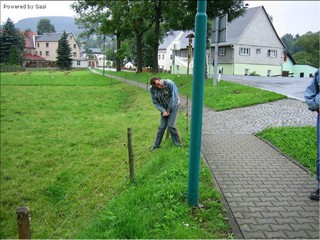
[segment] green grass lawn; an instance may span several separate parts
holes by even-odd
[[[177,123],[186,147],[182,148],[174,147],[170,139],[164,139],[161,150],[150,152],[159,122],[159,114],[152,104],[147,91],[85,71],[77,71],[68,73],[58,72],[39,71],[28,73],[1,73],[1,238],[17,238],[16,208],[27,205],[31,211],[31,238],[38,238],[226,238],[232,235],[219,195],[213,186],[209,169],[203,164],[201,168],[200,199],[205,208],[193,210],[186,204],[189,140],[189,134],[186,130],[186,118],[181,112]],[[136,184],[130,184],[127,178],[129,174],[127,140],[127,130],[132,127],[132,136],[136,169]]]
[[[304,127],[288,127],[270,128],[266,129],[259,133],[257,135],[271,143],[283,152],[307,168],[311,173],[316,174],[316,152],[317,148],[316,141],[316,130],[315,126],[306,126]]]
[[[252,87],[234,83],[227,82],[222,80],[214,87],[212,79],[205,80],[204,93],[204,105],[208,107],[217,111],[225,110],[233,108],[243,107],[247,106],[254,105],[261,103],[270,102],[286,98],[286,96],[276,93],[259,89]],[[192,76],[167,74],[163,73],[160,73],[156,75],[163,79],[168,78],[175,82],[179,90],[179,94],[187,96],[192,97],[192,88],[193,86],[192,81]],[[137,74],[133,72],[116,72],[106,71],[106,73],[122,77],[126,79],[138,81],[147,84],[149,83],[149,81],[154,74],[146,72]]]

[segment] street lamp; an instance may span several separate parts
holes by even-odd
[[[189,66],[191,61],[192,55],[192,40],[194,37],[194,33],[192,32],[185,37],[188,38],[189,38],[188,54],[188,59],[187,72],[187,76],[189,76]]]

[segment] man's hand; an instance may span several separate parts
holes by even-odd
[[[166,111],[164,112],[163,113],[163,117],[166,117],[170,115],[171,114],[167,111]]]

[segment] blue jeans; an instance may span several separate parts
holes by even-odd
[[[317,134],[317,154],[316,167],[316,171],[318,183],[318,187],[320,190],[320,172],[319,168],[320,162],[320,113],[318,113],[317,118],[317,124],[316,128]]]
[[[157,133],[156,138],[154,145],[154,147],[159,147],[162,141],[162,139],[166,129],[168,128],[173,142],[177,146],[181,144],[180,136],[178,131],[176,127],[175,128],[175,123],[178,112],[178,106],[171,111],[169,116],[167,117],[165,117],[161,114],[160,126]]]

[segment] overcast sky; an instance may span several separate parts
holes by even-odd
[[[263,5],[268,13],[273,17],[273,24],[277,32],[280,37],[287,33],[302,35],[309,31],[316,32],[320,31],[320,1],[245,1],[250,7],[254,7]],[[19,1],[1,1],[1,21],[2,25],[10,16],[14,23],[24,18],[46,16],[76,16],[69,5],[75,1],[33,1],[21,0]],[[17,6],[18,4],[23,9],[16,9],[8,8],[8,6]]]

